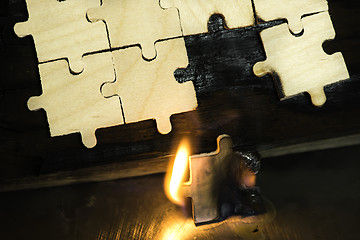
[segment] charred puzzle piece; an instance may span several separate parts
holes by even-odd
[[[258,188],[255,187],[255,176],[260,167],[260,162],[258,156],[252,153],[243,153],[233,151],[231,137],[227,135],[222,135],[217,138],[217,150],[213,152],[196,155],[191,156],[189,160],[190,176],[189,182],[184,183],[181,190],[183,197],[190,197],[192,200],[193,218],[196,225],[225,220],[227,218],[235,215],[242,216],[247,216],[265,213],[265,207]]]

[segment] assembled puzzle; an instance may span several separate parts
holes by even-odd
[[[86,147],[90,148],[96,145],[95,129],[155,119],[159,133],[166,134],[172,130],[170,115],[196,110],[198,104],[193,82],[178,83],[174,76],[174,71],[179,68],[185,68],[188,64],[188,58],[184,40],[184,36],[200,34],[207,32],[207,22],[212,14],[223,14],[228,29],[256,26],[259,22],[287,19],[285,23],[259,30],[260,35],[267,58],[265,61],[256,63],[253,67],[254,74],[260,77],[268,73],[280,79],[277,86],[281,100],[286,99],[302,92],[309,92],[313,105],[321,107],[326,101],[324,86],[350,78],[341,52],[329,55],[323,51],[322,45],[325,41],[334,39],[335,35],[326,0],[272,0],[228,0],[224,1],[182,0],[143,0],[139,1],[123,0],[26,0],[29,18],[26,22],[17,23],[14,27],[15,33],[20,37],[31,35],[34,40],[43,92],[41,96],[29,98],[28,105],[30,110],[46,109],[51,136],[58,136],[79,132]]]

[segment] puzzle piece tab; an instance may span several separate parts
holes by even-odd
[[[156,57],[155,42],[159,40],[181,36],[181,28],[176,9],[171,9],[164,11],[159,5],[159,0],[120,0],[103,0],[102,6],[93,9],[89,9],[88,14],[89,19],[94,22],[97,21],[104,20],[108,28],[111,47],[116,48],[122,47],[130,45],[140,44],[144,58],[151,60]]]
[[[106,26],[101,22],[94,24],[87,21],[85,12],[89,9],[100,5],[99,0],[68,0],[64,1],[50,0],[26,0],[29,14],[28,21],[16,24],[14,28],[15,32],[20,38],[32,34],[36,48],[39,63],[48,61],[66,58],[69,62],[69,66],[72,72],[79,73],[83,70],[82,56],[86,53],[92,52],[109,48],[109,43],[106,31]]]
[[[219,217],[219,195],[220,191],[219,186],[226,177],[228,166],[233,159],[232,141],[229,135],[222,135],[217,138],[217,150],[213,152],[196,155],[191,156],[189,160],[190,176],[190,181],[182,186],[182,190],[185,195],[182,197],[191,197],[193,204],[193,217],[196,224],[212,221]]]
[[[80,74],[74,75],[69,72],[67,62],[63,60],[45,63],[39,65],[40,75],[43,91],[43,95],[36,97],[31,97],[28,102],[29,109],[33,111],[42,108],[46,110],[51,136],[59,136],[77,132],[81,133],[83,144],[89,148],[96,146],[96,138],[95,133],[96,129],[123,124],[123,117],[121,111],[120,100],[116,98],[107,99],[102,96],[100,89],[102,83],[109,81],[114,81],[115,77],[111,53],[101,53],[99,54],[85,56],[83,59],[85,66],[84,71]]]
[[[106,96],[118,95],[121,99],[126,123],[130,123],[150,119],[155,119],[160,133],[165,134],[171,131],[170,115],[193,110],[197,107],[196,95],[192,81],[181,84],[177,82],[174,76],[174,71],[178,68],[187,66],[188,62],[184,40],[182,39],[175,39],[157,43],[158,54],[156,59],[152,61],[146,61],[141,58],[141,50],[137,47],[133,47],[113,52],[115,66],[117,78],[116,82],[103,85],[102,93]]]
[[[183,35],[193,35],[207,32],[207,24],[211,15],[216,14],[223,14],[225,18],[228,28],[239,28],[253,25],[255,21],[251,0],[201,0],[197,1],[191,0],[160,0],[160,6],[166,9],[174,7],[178,9],[180,18]]]
[[[279,76],[285,97],[289,97],[304,92],[308,92],[314,105],[319,106],[324,105],[326,98],[323,88],[326,85],[343,80],[348,79],[349,75],[342,54],[338,52],[328,56],[321,47],[325,40],[335,39],[335,32],[328,12],[324,12],[303,18],[304,28],[304,34],[300,37],[295,37],[288,31],[288,27],[286,23],[273,27],[264,30],[260,33],[267,57],[265,61],[256,63],[253,68],[255,75],[260,76],[270,73],[275,73]]]
[[[302,19],[301,19],[303,15],[320,12],[328,11],[328,7],[327,0],[278,0],[274,1],[264,0],[254,0],[255,10],[257,17],[258,17],[265,21],[269,21],[283,18],[287,19],[289,28],[293,34],[297,34],[301,33],[303,29]]]

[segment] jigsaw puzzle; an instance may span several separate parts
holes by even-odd
[[[85,146],[92,147],[96,144],[95,129],[155,118],[159,132],[165,134],[171,131],[170,115],[194,110],[197,106],[197,100],[193,82],[178,83],[174,76],[174,71],[179,68],[185,68],[189,64],[183,36],[206,33],[210,15],[223,14],[228,28],[238,28],[255,25],[254,9],[251,0],[198,1],[172,0],[103,0],[100,5],[100,0],[26,0],[29,16],[28,21],[16,24],[14,30],[19,37],[33,35],[39,64],[43,95],[31,98],[27,104],[32,111],[43,107],[47,113],[51,135],[57,136],[80,131]],[[323,86],[348,78],[349,76],[341,53],[326,55],[321,48],[322,42],[334,38],[335,34],[329,14],[327,0],[281,0],[275,1],[255,0],[256,13],[258,17],[266,21],[282,18],[286,18],[288,23],[266,29],[260,33],[268,59],[253,66],[254,73],[259,76],[275,72],[280,78],[284,96],[288,97],[306,91],[310,93],[314,105],[321,106],[326,101]],[[301,33],[304,25],[304,34],[300,37],[293,36],[289,29],[294,33]],[[306,14],[316,14],[302,18]]]
[[[253,25],[255,21],[251,0],[201,0],[197,1],[189,0],[186,1],[182,0],[160,0],[161,7],[165,9],[176,8],[179,10],[179,15],[184,36],[198,34],[207,32],[207,24],[211,15],[216,14],[223,14],[225,18],[228,28],[239,28]]]
[[[140,44],[142,51],[143,58],[150,60],[156,58],[155,42],[162,39],[166,39],[181,36],[181,28],[176,9],[170,9],[165,11],[159,7],[159,0],[139,0],[135,1],[131,0],[103,0],[103,3],[100,7],[88,10],[88,16],[90,20],[94,22],[104,20],[107,26],[109,33],[110,43],[112,48],[117,48],[136,44]]]
[[[278,0],[274,1],[264,0],[254,0],[255,10],[257,17],[265,21],[268,21],[285,18],[288,22],[288,26],[292,33],[297,34],[301,33],[303,29],[303,26],[301,18],[305,15],[329,10],[328,8],[327,0]]]
[[[64,1],[50,0],[26,0],[29,17],[28,21],[16,24],[14,28],[15,32],[20,38],[28,35],[32,35],[35,45],[39,63],[66,58],[69,62],[69,66],[72,72],[79,73],[83,70],[82,56],[86,53],[92,52],[109,48],[109,44],[106,31],[106,26],[101,22],[94,24],[87,21],[85,12],[89,9],[100,5],[99,0],[68,0]]]
[[[188,61],[184,40],[182,39],[174,39],[157,43],[158,54],[155,60],[151,61],[142,60],[140,47],[133,47],[113,52],[114,61],[117,78],[116,82],[105,84],[102,89],[103,96],[109,96],[118,95],[122,100],[122,105],[126,124],[149,119],[155,119],[160,133],[165,134],[171,131],[170,115],[193,110],[197,107],[197,102],[195,90],[192,82],[188,82],[181,84],[177,82],[174,76],[174,72],[178,67],[187,67]]]
[[[265,61],[256,63],[253,68],[255,75],[260,76],[270,73],[275,73],[279,76],[284,96],[289,97],[304,92],[308,92],[314,105],[319,106],[323,105],[326,101],[326,97],[323,89],[325,85],[350,78],[342,54],[338,52],[328,56],[321,47],[325,40],[335,39],[335,32],[328,12],[323,12],[303,18],[304,32],[301,37],[296,37],[291,34],[286,23],[273,27],[264,30],[260,33],[267,57]]]
[[[33,111],[42,108],[46,110],[51,136],[58,136],[77,132],[81,133],[83,144],[89,148],[96,146],[96,138],[95,133],[96,129],[123,124],[123,118],[119,98],[115,98],[107,99],[102,96],[100,89],[102,83],[108,81],[114,81],[115,77],[113,66],[111,53],[102,53],[98,54],[86,56],[82,59],[85,65],[84,71],[80,74],[74,75],[69,72],[67,62],[64,60],[40,64],[39,68],[43,92],[42,96],[36,97],[31,97],[28,102],[29,109]]]

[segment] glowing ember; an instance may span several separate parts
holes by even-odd
[[[184,182],[189,162],[189,144],[187,140],[183,140],[180,145],[177,152],[174,162],[173,167],[168,170],[167,175],[165,182],[165,190],[168,198],[175,203],[179,205],[183,205],[183,200],[181,196],[179,194],[179,190],[182,183]]]

